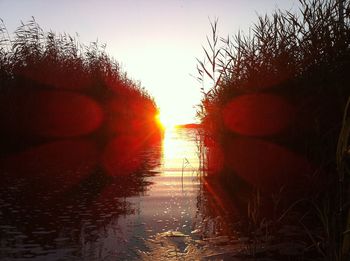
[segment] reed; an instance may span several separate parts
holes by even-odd
[[[251,34],[245,35],[241,32],[233,36],[219,37],[217,31],[217,20],[211,23],[212,37],[207,39],[209,48],[204,48],[205,57],[203,61],[198,60],[198,81],[203,82],[209,79],[214,82],[208,91],[201,89],[204,95],[199,116],[205,123],[205,118],[210,117],[216,107],[222,106],[234,97],[243,93],[261,91],[268,87],[275,88],[281,85],[287,85],[297,80],[306,78],[301,90],[312,89],[318,93],[323,92],[325,87],[332,88],[335,94],[338,90],[342,95],[346,88],[340,84],[340,80],[334,83],[332,87],[324,86],[315,86],[316,76],[320,78],[317,83],[328,77],[338,75],[349,66],[345,60],[348,51],[349,39],[349,1],[344,1],[344,22],[340,25],[337,1],[330,0],[326,1],[315,0],[311,1],[304,0],[300,1],[301,7],[300,14],[294,14],[287,11],[277,11],[270,16],[266,15],[258,17],[258,21],[251,29]],[[330,73],[322,74],[332,68]],[[344,105],[344,96],[342,100]]]
[[[0,58],[2,89],[7,88],[20,88],[18,82],[22,80],[28,85],[31,79],[37,81],[35,88],[40,84],[45,85],[41,88],[53,88],[57,87],[65,89],[73,88],[81,82],[91,85],[95,82],[100,81],[100,83],[93,86],[85,86],[82,88],[100,88],[104,91],[108,91],[112,88],[119,88],[124,87],[135,94],[148,99],[155,105],[151,97],[139,82],[134,81],[128,77],[127,73],[122,70],[118,62],[107,54],[105,50],[107,44],[101,44],[97,41],[84,46],[77,38],[67,34],[56,34],[52,31],[46,32],[38,25],[33,17],[29,22],[21,24],[16,30],[13,35],[13,40],[10,36],[3,21],[1,19],[0,28]],[[60,78],[69,78],[63,86],[56,86],[61,83]],[[44,78],[33,78],[38,77],[39,72]],[[106,86],[98,86],[103,83]]]
[[[100,44],[97,40],[87,45],[79,42],[78,38],[67,34],[57,34],[53,32],[44,32],[33,18],[25,23],[21,22],[20,26],[10,36],[3,21],[0,22],[0,97],[14,97],[19,93],[41,91],[62,91],[84,95],[89,97],[101,107],[107,119],[114,122],[112,126],[119,126],[119,130],[125,133],[129,132],[142,136],[141,129],[146,137],[151,130],[156,130],[154,118],[158,110],[154,100],[141,84],[131,79],[116,60],[107,54],[105,44]],[[103,143],[119,134],[115,132],[111,134],[109,127],[105,124],[95,133]],[[1,105],[1,110],[10,113],[15,112],[20,105],[15,102]],[[108,109],[108,103],[114,100],[119,104],[114,112]],[[3,127],[0,135],[11,137],[11,131],[4,131]],[[137,121],[145,128],[136,128],[131,125]],[[14,144],[4,145],[10,148]],[[13,137],[13,141],[21,137]],[[20,143],[26,143],[23,139]]]
[[[270,15],[259,16],[257,22],[251,27],[249,35],[239,31],[235,36],[219,37],[217,29],[218,20],[211,22],[211,37],[207,37],[207,45],[204,49],[204,59],[199,61],[197,68],[203,98],[197,114],[207,135],[222,148],[226,158],[231,157],[225,149],[227,141],[240,135],[233,132],[225,125],[222,112],[228,103],[241,95],[261,93],[273,93],[285,98],[297,107],[299,116],[287,132],[263,138],[270,142],[277,143],[301,155],[318,166],[311,176],[304,176],[310,187],[319,188],[288,203],[284,194],[274,201],[276,215],[275,224],[279,223],[296,210],[308,209],[307,213],[300,213],[301,220],[307,216],[323,227],[322,236],[312,234],[311,228],[300,224],[321,256],[327,260],[346,260],[349,256],[349,193],[348,152],[349,122],[347,101],[350,94],[349,82],[350,58],[350,1],[320,0],[300,0],[300,9],[298,13],[278,10]],[[255,193],[248,205],[248,217],[253,227],[258,227],[261,220],[266,218],[260,208],[265,207],[258,199],[271,197]],[[309,115],[308,130],[300,128],[300,118],[305,114]],[[223,170],[222,175],[225,181],[236,174],[232,171]],[[212,86],[208,91],[204,88],[208,83]],[[283,189],[288,190],[288,184],[284,184]],[[327,184],[325,189],[321,189],[321,184]],[[343,118],[344,107],[346,112]]]

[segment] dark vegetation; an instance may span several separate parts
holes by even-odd
[[[56,199],[75,191],[75,187],[79,186],[94,178],[98,172],[103,180],[112,176],[122,184],[132,180],[137,184],[143,182],[140,170],[149,170],[149,162],[141,154],[151,146],[161,140],[161,130],[154,120],[158,110],[154,101],[141,85],[128,78],[126,73],[122,71],[118,63],[108,56],[104,46],[94,42],[87,46],[79,43],[77,39],[66,34],[58,35],[52,32],[45,33],[33,19],[27,23],[19,25],[12,40],[2,22],[0,29],[0,164],[1,182],[5,191],[23,179],[25,184],[20,193],[29,198],[47,192]],[[32,204],[40,200],[35,198]],[[159,154],[154,160],[159,159]]]
[[[85,220],[82,215],[91,217],[91,222],[97,227],[102,228],[109,222],[120,215],[130,213],[135,210],[120,198],[142,194],[148,184],[144,178],[154,174],[149,171],[159,164],[160,155],[146,154],[150,147],[159,142],[162,134],[154,119],[158,111],[155,102],[139,83],[132,81],[121,69],[118,63],[108,56],[103,45],[94,42],[87,46],[82,44],[75,38],[66,34],[58,35],[52,32],[45,33],[34,20],[19,26],[11,39],[3,23],[0,24],[0,200],[0,224],[11,224],[14,229],[30,236],[31,240],[43,246],[50,244],[67,228],[74,230],[78,225],[72,244],[79,244]],[[4,247],[1,257],[10,258],[23,257],[31,252],[17,250],[15,244],[10,243]],[[39,227],[51,232],[43,236],[33,234]],[[1,235],[5,242],[13,242],[6,232],[2,230]],[[7,253],[12,247],[15,252]],[[56,247],[50,245],[48,251]],[[40,254],[30,253],[34,257]],[[87,239],[93,241],[95,237]]]
[[[18,27],[11,39],[4,25],[0,26],[0,83],[1,115],[1,152],[6,153],[8,149],[21,149],[28,144],[38,140],[91,135],[96,136],[102,146],[112,138],[121,134],[127,133],[148,136],[156,131],[153,118],[157,113],[157,108],[155,102],[140,84],[129,79],[126,73],[122,71],[118,63],[106,54],[104,45],[94,42],[86,46],[70,35],[57,35],[53,32],[45,33],[34,19]],[[45,103],[45,98],[54,103],[51,107]]]
[[[204,96],[198,112],[205,131],[204,141],[208,149],[207,164],[211,172],[208,178],[216,176],[237,197],[243,198],[247,220],[245,233],[249,234],[256,256],[260,253],[255,246],[265,246],[286,241],[301,242],[304,247],[298,246],[298,259],[349,260],[349,216],[350,196],[348,160],[349,115],[346,106],[350,93],[350,1],[318,0],[301,0],[299,13],[295,14],[287,11],[277,11],[271,15],[260,16],[248,35],[240,32],[234,36],[220,37],[217,32],[217,20],[211,24],[212,37],[208,38],[204,61],[198,60],[199,81],[204,82],[209,79],[214,85],[208,92],[202,89]],[[288,232],[280,233],[283,229]],[[288,237],[288,233],[295,236]]]
[[[76,38],[66,34],[58,35],[52,32],[45,33],[33,19],[26,24],[22,23],[17,29],[12,40],[2,22],[0,29],[0,119],[1,123],[0,138],[0,154],[5,155],[23,150],[50,141],[60,141],[66,139],[91,138],[102,151],[115,138],[124,136],[124,149],[136,143],[143,144],[151,140],[158,139],[160,133],[155,123],[154,118],[157,113],[157,108],[155,102],[140,84],[128,78],[127,74],[122,71],[118,63],[106,54],[105,46],[93,41],[87,46],[80,43]]]

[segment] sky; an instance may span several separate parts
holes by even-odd
[[[197,75],[196,67],[197,63],[196,58],[203,60],[204,54],[202,47],[206,45],[206,36],[211,34],[210,21],[218,18],[218,31],[220,36],[234,35],[240,30],[247,32],[252,24],[257,21],[257,15],[268,14],[278,8],[285,10],[296,10],[298,6],[298,0],[148,0],[74,0],[0,0],[0,17],[4,22],[10,34],[20,25],[20,21],[27,22],[33,15],[40,26],[46,31],[51,30],[58,33],[78,34],[80,42],[86,44],[97,40],[102,44],[106,44],[106,51],[119,62],[132,79],[140,82],[155,99],[162,116],[177,124],[195,122],[196,107],[200,102],[202,95],[200,91],[201,84],[193,77]]]

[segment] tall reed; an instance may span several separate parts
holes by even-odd
[[[140,83],[131,79],[116,60],[107,54],[105,44],[101,44],[97,41],[87,45],[80,43],[77,38],[67,34],[57,34],[51,31],[45,32],[37,23],[34,18],[26,23],[21,22],[20,26],[10,36],[3,21],[0,22],[0,97],[14,97],[18,93],[30,92],[43,90],[48,91],[56,90],[76,93],[86,95],[96,102],[104,110],[105,118],[115,122],[112,127],[118,125],[119,131],[136,133],[141,135],[143,131],[146,137],[151,129],[156,129],[154,119],[158,109],[154,100]],[[112,137],[107,137],[112,132],[106,124],[99,128],[100,140],[106,140]],[[0,105],[2,111],[13,113],[20,104],[10,103]],[[108,107],[112,101],[118,103],[114,112]],[[0,135],[11,137],[11,132],[4,133],[2,128]],[[140,124],[146,128],[135,127],[135,122]],[[13,137],[14,141],[19,137]],[[119,134],[115,133],[111,136]]]
[[[347,116],[343,119],[343,114],[350,92],[349,84],[350,80],[350,0],[299,0],[300,8],[298,13],[278,10],[271,15],[259,16],[257,21],[252,27],[249,34],[238,32],[235,36],[219,37],[217,29],[218,20],[211,22],[211,37],[207,37],[207,46],[204,50],[204,59],[197,62],[198,81],[205,87],[209,81],[213,86],[208,90],[202,88],[203,98],[198,110],[198,116],[202,121],[206,134],[219,146],[225,147],[228,139],[239,135],[234,133],[225,125],[222,112],[227,104],[238,96],[255,93],[273,93],[282,96],[298,108],[298,117],[288,132],[266,139],[287,147],[303,156],[318,166],[313,176],[309,177],[311,185],[317,187],[321,184],[327,184],[327,191],[319,190],[305,197],[304,202],[313,202],[314,208],[311,214],[324,223],[325,234],[329,235],[321,250],[327,260],[345,260],[349,257],[348,238],[349,233],[347,213],[349,209],[349,186],[347,153],[349,132]],[[304,115],[308,115],[308,130],[300,127]],[[260,213],[250,205],[249,213]],[[230,172],[224,172],[225,176],[235,175]],[[337,161],[335,158],[338,143]],[[226,151],[225,158],[230,158]]]

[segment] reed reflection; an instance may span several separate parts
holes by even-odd
[[[97,242],[103,242],[112,234],[106,233],[105,228],[115,228],[119,217],[136,213],[133,205],[124,198],[143,194],[150,182],[145,178],[154,175],[153,171],[160,163],[161,152],[159,145],[146,146],[137,155],[139,164],[137,170],[126,175],[110,176],[98,162],[99,154],[92,141],[86,140],[79,141],[57,142],[41,146],[13,156],[1,159],[0,206],[1,246],[0,259],[31,258],[37,260],[56,260],[63,257],[67,259],[79,257],[97,258],[99,249],[95,248],[87,254],[86,247]],[[120,235],[113,238],[116,244],[123,240]],[[35,158],[44,160],[35,162]]]

